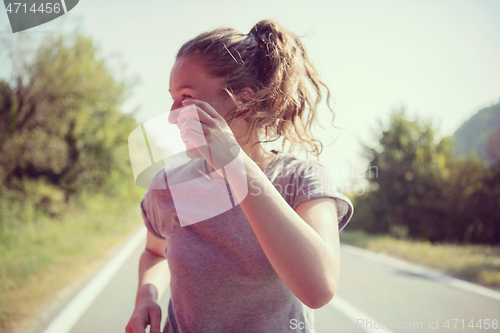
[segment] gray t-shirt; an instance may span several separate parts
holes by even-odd
[[[293,294],[279,277],[269,262],[240,206],[237,205],[217,216],[183,227],[179,223],[171,190],[166,185],[166,189],[149,189],[141,205],[146,228],[156,237],[167,240],[165,252],[171,275],[170,289],[171,295],[168,310],[168,318],[163,332],[175,333],[226,332],[307,332],[291,328],[291,319],[296,323],[314,323],[313,310],[306,306]],[[353,207],[348,198],[336,191],[328,176],[326,168],[318,162],[299,160],[291,154],[273,151],[277,156],[263,171],[293,209],[303,202],[313,198],[326,197],[337,198],[338,220],[339,229],[343,228],[352,217]],[[200,178],[196,198],[208,197],[212,191],[210,182],[221,181],[225,179],[206,179],[199,172],[207,169],[202,158],[195,158],[193,162],[169,171],[159,173],[153,181],[165,183],[172,178],[189,179]],[[192,209],[203,209],[204,202],[194,202]]]

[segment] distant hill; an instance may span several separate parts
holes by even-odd
[[[457,129],[453,135],[455,142],[455,152],[459,155],[470,155],[474,153],[478,156],[489,161],[491,165],[493,161],[487,150],[488,142],[496,128],[500,127],[500,101],[499,103],[479,110],[475,115],[465,122]]]

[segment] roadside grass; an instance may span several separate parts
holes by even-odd
[[[388,235],[370,235],[360,231],[342,231],[340,236],[341,242],[374,251],[390,255],[404,259],[414,263],[429,267],[435,270],[448,275],[482,285],[493,289],[500,290],[500,246],[478,245],[450,244],[433,244],[426,242],[411,241],[406,239],[397,239]]]
[[[43,315],[43,311],[66,296],[86,278],[88,274],[100,266],[112,253],[128,234],[134,231],[141,223],[141,219],[138,200],[127,202],[98,195],[87,200],[85,208],[74,207],[67,210],[62,218],[57,220],[41,219],[37,222],[14,229],[4,230],[0,235],[0,331],[5,333],[14,332],[25,331],[30,322],[35,324]]]

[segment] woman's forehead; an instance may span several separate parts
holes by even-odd
[[[190,82],[198,81],[203,78],[203,73],[204,69],[195,62],[189,60],[185,58],[179,58],[177,60],[172,68],[170,75],[170,89],[180,90],[182,87],[189,86],[193,86]]]
[[[206,67],[199,61],[193,58],[181,57],[176,60],[170,74],[170,89],[172,92],[187,88],[190,89],[199,89],[203,87],[223,85],[224,81],[222,78],[216,78],[208,74]]]

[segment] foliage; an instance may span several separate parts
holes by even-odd
[[[353,217],[352,227],[365,230],[372,233],[387,233],[399,238],[407,238],[436,241],[500,243],[500,235],[499,214],[495,208],[500,205],[500,167],[488,169],[484,161],[474,157],[466,158],[454,156],[453,138],[447,137],[438,140],[438,132],[433,128],[431,123],[419,119],[409,120],[404,109],[391,114],[389,127],[382,128],[377,147],[364,146],[365,156],[369,161],[371,166],[378,169],[378,178],[366,177],[373,190],[355,198],[357,214]]]
[[[491,161],[493,161],[493,163],[499,163],[500,161],[500,126],[496,128],[495,128],[488,140],[487,150],[489,159]]]
[[[60,221],[55,222],[51,217],[40,217],[38,224],[24,224],[17,228],[11,228],[0,234],[0,333],[18,332],[27,332],[32,330],[17,328],[17,324],[21,324],[30,319],[45,316],[48,309],[50,310],[61,291],[73,290],[77,286],[93,271],[101,266],[103,261],[107,259],[130,231],[140,225],[140,215],[139,198],[143,190],[134,185],[135,198],[127,200],[117,200],[101,194],[96,194],[86,200],[86,206],[82,208],[72,204],[61,213]],[[130,183],[135,185],[132,177]]]
[[[50,302],[61,288],[104,256],[139,222],[140,216],[137,204],[143,191],[135,185],[128,156],[128,135],[137,126],[132,116],[121,113],[120,109],[129,92],[130,82],[116,79],[92,41],[78,33],[70,36],[50,36],[32,50],[24,45],[12,46],[4,41],[0,46],[0,50],[11,54],[12,76],[0,78],[0,295],[0,332],[20,331],[13,326],[17,321],[36,316],[46,301]]]
[[[133,117],[120,113],[120,107],[128,95],[128,85],[123,81],[115,80],[105,61],[98,56],[98,50],[91,39],[76,33],[68,38],[60,35],[48,37],[33,54],[12,57],[13,68],[21,68],[9,79],[0,79],[0,186],[2,190],[0,196],[0,216],[3,226],[9,221],[13,224],[20,220],[34,220],[39,212],[55,217],[59,215],[69,201],[81,195],[99,192],[116,195],[124,179],[131,177],[126,138],[135,126]],[[18,59],[30,59],[17,66]]]
[[[455,151],[458,155],[467,156],[473,153],[486,160],[492,165],[495,163],[495,159],[488,150],[489,150],[488,143],[491,137],[500,126],[500,102],[498,103],[480,110],[468,120],[461,125],[459,129],[457,129],[453,136],[456,142]]]

